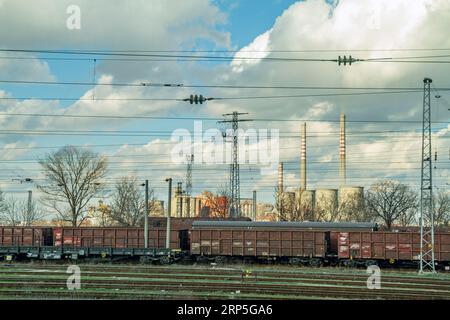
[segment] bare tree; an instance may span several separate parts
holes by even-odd
[[[19,203],[20,216],[22,221],[22,225],[25,226],[30,226],[46,217],[46,214],[37,201],[33,200],[32,199],[30,203],[28,200],[24,200]]]
[[[91,211],[90,217],[92,218],[94,225],[102,227],[106,227],[114,225],[114,223],[111,219],[111,207],[103,202],[102,200],[99,200],[98,205],[94,205],[90,207],[90,211]]]
[[[347,195],[339,200],[329,196],[323,195],[317,198],[316,199],[315,216],[317,221],[332,222],[346,221],[353,222],[364,222],[369,221],[372,219],[364,206],[363,198],[355,194],[351,195]]]
[[[343,206],[339,203],[338,203],[337,199],[329,197],[323,195],[315,200],[317,204],[315,208],[315,217],[316,221],[331,222],[343,221]]]
[[[33,200],[30,202],[27,200],[19,200],[13,197],[3,198],[0,202],[2,202],[1,206],[0,217],[0,223],[7,225],[16,226],[31,226],[36,222],[42,219],[46,216],[45,212],[41,209],[37,202]]]
[[[312,207],[306,206],[300,202],[300,197],[297,197],[295,192],[286,191],[286,188],[281,189],[277,186],[274,190],[274,198],[275,200],[274,213],[278,221],[301,221],[308,220],[308,217],[312,215]]]
[[[19,201],[13,197],[9,197],[7,198],[3,198],[2,212],[0,214],[0,223],[5,225],[12,226],[17,226],[21,225],[21,220],[19,206]]]
[[[314,199],[305,197],[305,192],[301,191],[292,198],[292,193],[287,193],[284,198],[287,203],[288,217],[289,215],[288,221],[312,221],[316,220],[315,213],[314,203]]]
[[[347,195],[343,198],[345,199],[340,199],[339,204],[339,210],[342,221],[355,222],[368,222],[376,219],[375,218],[372,212],[366,208],[363,195],[355,194]]]
[[[366,207],[369,214],[383,222],[388,229],[390,229],[394,222],[402,217],[402,215],[409,215],[413,211],[417,210],[418,200],[417,194],[406,185],[390,180],[385,180],[387,181],[378,182],[372,185],[366,193]]]
[[[142,226],[145,214],[145,197],[144,190],[138,182],[136,176],[130,177],[123,177],[116,183],[112,198],[113,198],[110,208],[107,212],[109,212],[111,220],[122,226],[127,226],[131,227],[138,226]],[[153,207],[155,204],[154,193],[153,189],[149,189],[149,210],[148,214],[153,211]]]
[[[3,191],[0,188],[0,215],[1,215],[7,210],[7,206],[6,199],[5,199]]]
[[[450,222],[450,195],[448,192],[440,191],[442,192],[438,192],[434,199],[434,221],[436,226],[449,226]]]
[[[90,201],[102,188],[101,179],[106,176],[107,159],[91,151],[70,146],[67,146],[54,153],[48,155],[39,161],[46,179],[46,183],[38,186],[38,189],[43,193],[42,202],[47,206],[55,210],[59,218],[63,221],[68,222],[73,226],[79,226],[88,216],[87,206]]]
[[[412,226],[413,225],[417,224],[417,208],[415,207],[413,207],[409,210],[407,210],[401,214],[400,215],[396,220],[396,223],[401,226],[404,227]]]
[[[286,200],[285,192],[284,188],[282,189],[281,189],[277,186],[274,191],[275,207],[275,213],[279,221],[290,221],[291,218],[289,214],[289,204]]]

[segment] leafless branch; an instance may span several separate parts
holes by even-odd
[[[87,217],[87,205],[91,200],[102,188],[101,179],[105,177],[106,173],[107,163],[106,158],[99,155],[89,150],[67,146],[52,154],[48,154],[45,158],[39,161],[46,179],[46,183],[38,186],[38,188],[43,194],[42,202],[48,207],[53,209],[61,220],[69,223],[73,226],[79,226]]]

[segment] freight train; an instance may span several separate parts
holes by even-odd
[[[231,221],[227,219],[183,218],[172,218],[170,237],[170,248],[166,248],[166,218],[151,218],[149,222],[148,248],[144,248],[144,228],[103,227],[0,227],[0,257],[6,260],[19,259],[108,259],[113,260],[137,258],[145,262],[170,263],[181,259],[222,263],[231,261],[276,262],[310,266],[333,265],[355,266],[384,265],[417,266],[420,256],[420,233],[416,231],[380,231],[376,223],[331,223],[309,222],[255,222],[245,219]],[[435,259],[438,267],[450,269],[450,231],[444,230],[435,234]]]
[[[244,259],[269,259],[285,261],[291,264],[318,266],[323,265],[363,266],[376,265],[384,266],[389,265],[416,266],[420,258],[420,232],[379,231],[377,224],[367,223],[330,223],[308,222],[244,222],[222,221],[198,221],[193,223],[190,233],[191,249],[190,254],[199,257],[213,258],[217,261],[224,261],[238,257]],[[450,265],[450,234],[449,230],[435,233],[435,260],[439,267],[448,269]]]

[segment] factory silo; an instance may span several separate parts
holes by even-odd
[[[328,221],[330,222],[336,220],[336,212],[338,208],[338,189],[317,189],[315,197],[315,211],[316,219],[323,221]]]
[[[342,217],[346,220],[353,220],[353,217],[358,213],[364,208],[364,188],[359,186],[341,186],[339,189],[339,206],[344,216]]]

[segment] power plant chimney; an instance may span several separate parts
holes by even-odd
[[[281,161],[278,166],[278,192],[283,192],[283,164]]]
[[[346,185],[346,139],[345,118],[345,114],[342,112],[340,116],[340,164],[339,169],[340,181],[341,185]]]
[[[300,190],[302,191],[306,190],[307,187],[306,182],[306,122],[302,124],[301,131],[301,144],[300,165]]]

